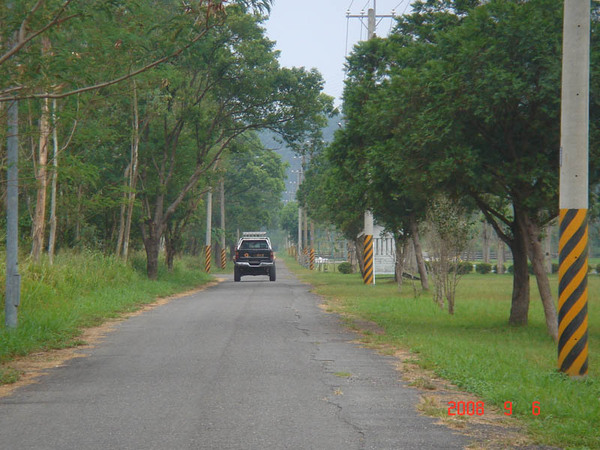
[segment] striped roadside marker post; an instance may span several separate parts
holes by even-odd
[[[206,245],[205,248],[205,271],[210,274],[211,269],[212,249],[211,245]]]
[[[315,252],[314,248],[311,248],[310,251],[310,269],[311,271],[314,270],[315,260]]]
[[[365,234],[364,245],[364,250],[363,254],[364,258],[364,269],[363,278],[364,284],[370,285],[375,284],[375,280],[373,262],[373,216],[371,212],[367,211],[364,216],[364,230]]]
[[[224,270],[226,267],[226,250],[223,248],[221,249],[220,268]]]
[[[559,326],[558,365],[560,371],[574,377],[585,376],[588,372],[588,314],[587,310],[588,294],[587,278],[588,266],[588,231],[587,216],[589,201],[588,171],[589,137],[589,59],[590,37],[590,0],[565,0],[564,8],[563,61],[560,167],[560,194],[559,283]]]

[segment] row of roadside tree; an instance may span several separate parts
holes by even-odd
[[[291,146],[319,134],[332,100],[322,93],[323,81],[318,71],[280,67],[273,42],[267,39],[262,25],[271,0],[192,0],[188,1],[20,0],[0,4],[0,150],[5,168],[8,109],[18,106],[19,170],[19,235],[35,261],[45,253],[82,246],[126,257],[131,248],[145,248],[149,278],[157,277],[159,250],[163,244],[170,252],[169,258],[184,245],[183,235],[199,241],[202,198],[222,183],[228,193],[231,228],[249,221],[256,228],[270,225],[279,208],[285,168],[281,160],[261,145],[256,133],[264,128],[276,132]],[[6,197],[6,179],[3,171],[0,195]],[[262,204],[261,214],[247,212],[258,204]]]
[[[556,311],[544,265],[544,254],[541,243],[544,228],[558,216],[562,23],[563,4],[554,0],[420,0],[413,3],[411,13],[401,17],[392,33],[386,38],[375,38],[357,45],[348,59],[343,108],[344,121],[332,144],[313,158],[300,197],[315,219],[334,224],[350,239],[356,240],[363,227],[363,211],[371,209],[379,223],[395,236],[398,248],[417,234],[433,205],[439,205],[440,195],[467,210],[480,210],[502,240],[510,247],[514,260],[514,281],[509,323],[518,325],[527,324],[530,297],[528,262],[531,261],[544,306],[548,331],[553,338],[558,338]],[[596,192],[600,178],[600,156],[598,134],[600,73],[599,8],[594,2],[592,26],[590,121],[590,174],[592,192]]]

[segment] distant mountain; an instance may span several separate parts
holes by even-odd
[[[266,148],[274,151],[280,155],[283,161],[287,162],[289,165],[286,172],[286,189],[283,195],[283,202],[295,201],[296,192],[298,187],[298,176],[301,165],[301,156],[298,155],[291,149],[279,138],[277,134],[267,130],[259,133],[259,137],[262,143]],[[333,140],[335,131],[339,129],[339,125],[341,121],[341,116],[337,115],[329,119],[328,124],[323,130],[323,136],[324,142],[328,143]]]

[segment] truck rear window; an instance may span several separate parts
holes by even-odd
[[[266,241],[261,241],[245,240],[240,244],[240,249],[246,250],[259,249],[269,249],[268,245]]]

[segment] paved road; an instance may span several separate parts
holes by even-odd
[[[465,439],[415,413],[416,392],[402,386],[392,360],[351,343],[355,336],[343,329],[336,317],[324,313],[318,308],[319,300],[278,262],[278,282],[270,283],[267,277],[244,277],[239,284],[230,279],[203,292],[179,299],[121,323],[97,348],[86,351],[90,356],[72,360],[66,366],[54,369],[37,384],[22,388],[11,396],[0,400],[0,449],[9,449],[391,449],[463,448]],[[349,378],[341,377],[342,373],[352,374]]]

